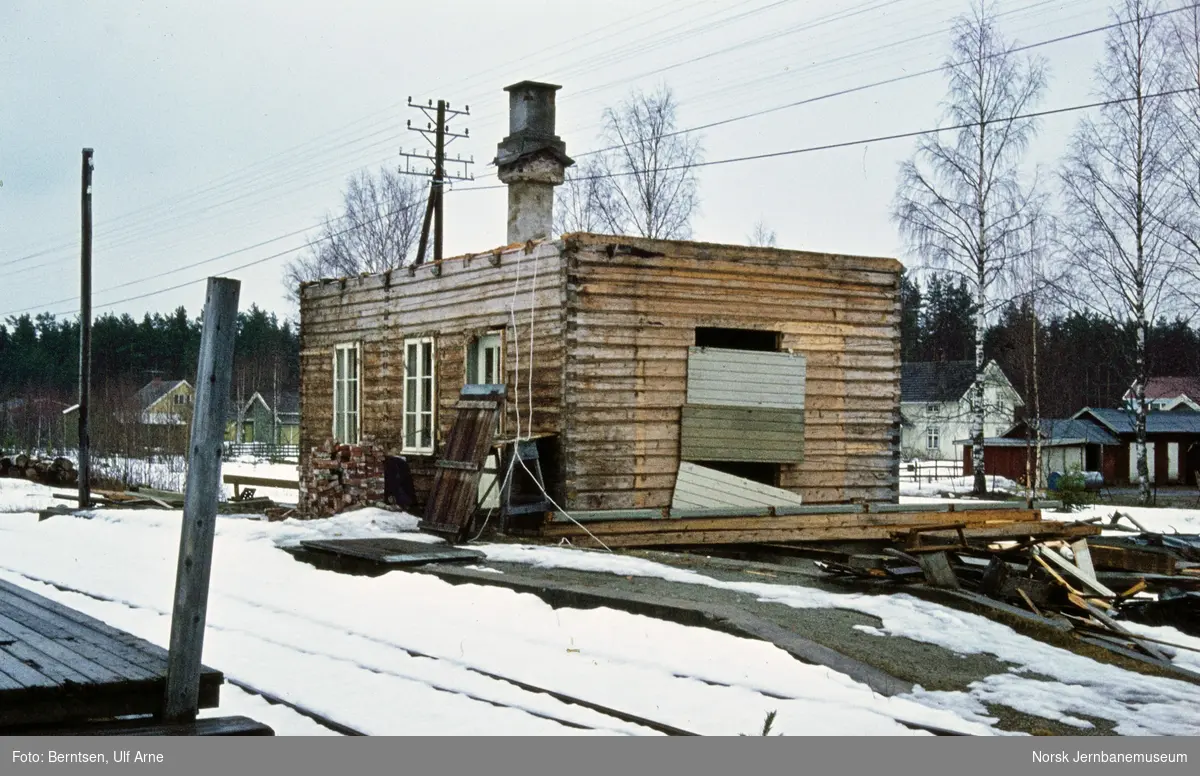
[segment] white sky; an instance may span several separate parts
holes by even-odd
[[[670,84],[680,105],[680,127],[689,127],[936,66],[946,55],[950,20],[968,9],[966,0],[650,0],[401,3],[361,0],[328,3],[273,0],[177,2],[6,0],[0,9],[0,319],[27,309],[73,315],[78,303],[80,148],[94,147],[94,306],[97,313],[168,311],[182,303],[194,317],[202,306],[205,276],[222,274],[243,280],[241,299],[289,315],[280,276],[289,254],[241,270],[234,267],[304,245],[303,234],[255,245],[312,226],[337,207],[345,177],[359,169],[399,164],[398,150],[424,143],[404,122],[421,117],[405,101],[443,98],[473,114],[451,126],[471,129],[450,151],[475,156],[476,185],[496,183],[490,162],[507,128],[507,84],[528,78],[559,83],[558,130],[572,156],[596,147],[600,113],[634,88]],[[694,223],[695,240],[742,243],[760,218],[777,232],[781,247],[906,258],[888,214],[899,160],[910,154],[915,141],[905,140],[702,169],[702,211]],[[704,131],[705,158],[712,160],[929,128],[938,125],[945,80],[934,74]],[[1105,0],[1000,0],[1002,30],[1025,44],[1104,25],[1111,19]],[[449,192],[446,199],[446,255],[487,250],[505,242],[505,191],[499,189]],[[1089,102],[1102,34],[1038,48],[1050,62],[1051,82],[1042,109]],[[1047,118],[1029,161],[1053,165],[1081,114]],[[189,269],[178,268],[235,251],[241,252]],[[193,280],[185,288],[123,301]]]

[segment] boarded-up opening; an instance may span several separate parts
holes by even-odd
[[[695,346],[700,347],[721,348],[742,350],[776,352],[780,349],[781,336],[778,332],[761,330],[711,327],[696,327]]]

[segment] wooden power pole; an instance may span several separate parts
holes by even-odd
[[[224,278],[209,278],[203,318],[192,427],[187,467],[187,477],[170,635],[166,691],[163,716],[169,721],[192,721],[198,712],[201,663],[220,482],[222,446],[230,389],[240,286],[240,281]]]
[[[459,133],[451,132],[447,124],[447,117],[469,115],[469,105],[460,111],[452,109],[445,100],[437,100],[436,107],[431,99],[426,107],[414,104],[410,96],[408,105],[424,112],[429,120],[425,128],[413,127],[410,119],[407,124],[408,128],[421,134],[433,147],[434,154],[401,151],[400,155],[406,160],[400,173],[431,177],[432,181],[415,265],[423,263],[427,254],[429,234],[432,219],[434,238],[433,261],[440,261],[443,256],[443,192],[445,182],[457,180],[474,180],[465,174],[466,165],[473,164],[473,157],[466,159],[457,156],[452,160],[446,160],[445,153],[447,144],[457,138],[469,137],[469,129]],[[446,161],[464,165],[464,175],[447,175]],[[414,169],[412,165],[414,160],[425,160],[433,163],[432,168]]]
[[[78,489],[79,509],[85,509],[90,506],[90,441],[89,418],[91,364],[91,328],[92,322],[91,299],[92,219],[91,195],[93,163],[93,148],[83,148],[82,153],[81,186],[81,272],[78,434],[79,451],[78,472]]]

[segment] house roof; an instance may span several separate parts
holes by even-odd
[[[178,380],[172,381],[158,380],[149,383],[137,391],[135,395],[141,409],[146,410],[172,390],[181,384],[185,384],[187,380]]]
[[[1169,399],[1184,396],[1200,402],[1200,377],[1178,376],[1161,376],[1148,378],[1146,389],[1146,399],[1151,400]],[[1132,390],[1128,390],[1124,398],[1128,399],[1133,398]]]
[[[1178,409],[1171,411],[1152,411],[1147,414],[1147,434],[1175,433],[1180,434],[1200,434],[1200,412]],[[1134,424],[1135,419],[1133,413],[1122,409],[1096,408],[1085,408],[1074,415],[1074,419],[1092,418],[1113,433],[1119,435],[1131,435],[1135,433]]]
[[[1061,445],[1066,444],[1091,444],[1116,445],[1121,442],[1116,436],[1103,426],[1090,420],[1072,418],[1068,419],[1054,419],[1042,418],[1039,423],[1040,436],[1044,444],[1049,443]],[[1021,422],[1004,434],[1005,438],[1013,439],[1024,444],[1026,422]]]
[[[948,361],[946,362],[911,362],[902,364],[901,375],[901,402],[931,403],[960,400],[973,384],[976,376],[975,361]]]
[[[299,414],[299,393],[291,392],[280,394],[277,401],[276,412],[282,415],[287,414]]]

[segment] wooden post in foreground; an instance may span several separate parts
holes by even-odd
[[[163,717],[168,721],[191,721],[197,716],[199,700],[199,681],[220,481],[222,446],[232,371],[240,281],[223,278],[209,278],[204,313],[188,460],[188,469],[172,617]]]

